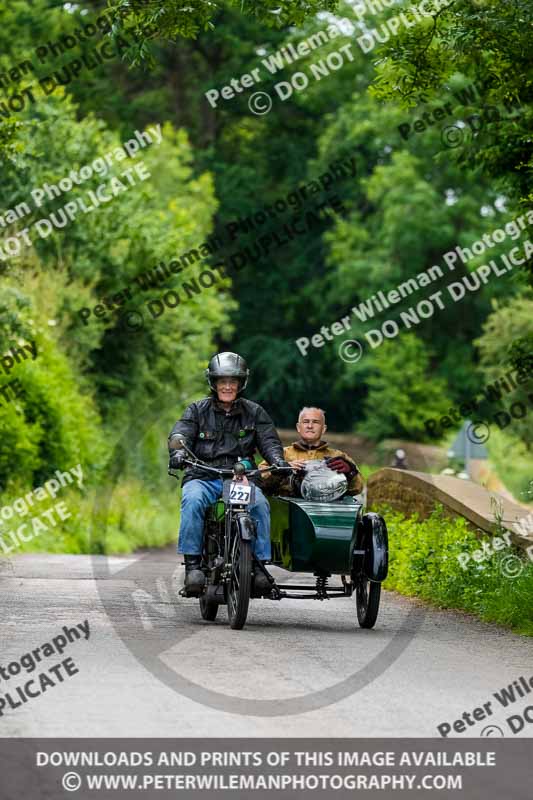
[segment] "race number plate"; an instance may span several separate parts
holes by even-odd
[[[241,482],[232,482],[230,486],[229,499],[230,504],[239,505],[245,505],[250,503],[251,497],[251,490],[252,488],[250,484],[245,484]]]

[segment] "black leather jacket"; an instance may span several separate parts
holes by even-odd
[[[174,426],[170,434],[179,433],[186,437],[187,445],[198,458],[213,466],[231,466],[240,458],[247,458],[253,460],[256,449],[270,465],[278,459],[283,459],[283,447],[271,418],[260,405],[244,398],[238,398],[233,404],[231,409],[227,412],[214,397],[207,397],[189,405],[185,410],[183,416]],[[195,478],[213,479],[217,477],[202,470],[186,467],[183,483]]]

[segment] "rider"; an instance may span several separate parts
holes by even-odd
[[[290,446],[284,448],[284,457],[295,470],[304,470],[306,461],[326,459],[329,468],[345,475],[348,481],[347,493],[353,495],[361,493],[363,489],[363,479],[354,461],[344,452],[331,447],[321,438],[327,429],[324,410],[314,407],[304,407],[300,412],[296,428],[300,438]],[[271,494],[289,495],[293,493],[293,484],[289,479],[283,478],[267,473],[262,482],[265,490]]]
[[[174,426],[168,439],[177,432],[185,437],[187,446],[201,460],[213,467],[231,467],[239,460],[243,460],[248,468],[254,468],[253,456],[257,449],[270,465],[288,466],[283,456],[283,447],[270,417],[261,406],[240,396],[248,383],[249,371],[245,360],[236,353],[224,352],[213,356],[205,373],[212,395],[192,403],[186,408],[181,419]],[[204,517],[207,507],[219,499],[222,493],[222,480],[200,469],[187,466],[182,483],[181,517],[177,553],[185,555],[185,586],[192,591],[199,591],[205,583],[205,576],[201,568]],[[270,537],[270,507],[260,488],[256,486],[255,503],[248,508],[257,525],[257,538],[253,544],[255,557],[263,563],[271,558]],[[173,450],[169,448],[171,468],[181,469],[187,456],[185,449]],[[268,580],[261,570],[254,571],[254,590],[258,592],[271,590]]]

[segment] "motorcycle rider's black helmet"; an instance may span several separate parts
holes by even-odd
[[[229,352],[223,352],[212,357],[205,372],[207,381],[213,393],[216,393],[216,380],[223,377],[232,377],[237,378],[240,382],[238,393],[240,395],[246,387],[249,375],[249,370],[245,361],[242,357],[235,353]]]

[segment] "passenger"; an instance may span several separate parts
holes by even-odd
[[[348,481],[348,487],[347,494],[352,495],[361,494],[364,485],[362,477],[354,461],[343,451],[331,447],[321,438],[327,429],[324,410],[314,407],[304,407],[300,412],[296,429],[300,438],[290,446],[284,448],[284,457],[295,470],[303,470],[306,461],[326,459],[330,469],[345,475]],[[295,494],[294,485],[290,478],[277,477],[268,473],[262,479],[265,492],[269,494],[278,494],[288,496]],[[261,468],[267,467],[266,462],[262,462]]]

